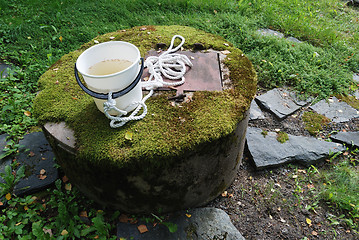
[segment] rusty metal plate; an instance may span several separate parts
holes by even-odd
[[[185,75],[185,83],[179,86],[171,88],[161,88],[157,90],[170,90],[177,89],[177,96],[183,94],[184,92],[205,91],[222,91],[222,86],[221,71],[219,62],[218,53],[214,52],[208,52],[206,53],[200,52],[182,51],[178,51],[177,53],[186,55],[192,61],[193,67],[191,68],[187,67],[187,71]],[[163,52],[158,52],[154,50],[151,50],[146,57],[151,56],[158,56]],[[149,77],[148,69],[144,69],[143,78]],[[166,81],[170,82],[174,80],[171,80],[166,78],[162,78]]]

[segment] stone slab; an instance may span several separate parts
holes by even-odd
[[[250,114],[249,119],[252,120],[260,120],[265,118],[264,114],[263,113],[258,105],[255,101],[254,99],[251,103],[250,110]]]
[[[215,208],[198,208],[192,210],[177,212],[172,215],[166,222],[177,225],[177,231],[171,233],[164,224],[158,224],[154,227],[152,223],[140,222],[135,224],[127,223],[118,223],[117,228],[117,239],[124,239],[149,240],[183,240],[187,239],[198,240],[208,239],[245,240],[244,238],[231,222],[229,216],[222,210]],[[141,234],[138,229],[138,226],[143,224],[147,227],[148,231]]]
[[[339,123],[348,121],[354,118],[358,118],[359,116],[359,111],[358,111],[346,103],[338,100],[336,97],[332,97],[327,100],[322,100],[310,107],[310,108],[318,113],[323,115],[327,117],[333,121]]]
[[[17,162],[25,166],[26,172],[25,170],[26,177],[19,182],[15,187],[15,194],[20,195],[24,195],[36,192],[47,188],[54,183],[55,180],[58,179],[58,171],[55,167],[54,155],[50,146],[42,132],[36,132],[25,135],[24,138],[19,142],[20,146],[19,153],[16,157]],[[44,174],[39,174],[42,169],[46,170]]]
[[[298,39],[294,37],[288,37],[287,40],[293,42],[297,43],[301,43],[303,42]]]
[[[335,153],[345,149],[343,146],[337,143],[322,141],[313,137],[295,136],[288,134],[289,140],[284,143],[277,142],[277,133],[273,132],[269,132],[265,137],[262,133],[262,129],[250,127],[247,130],[247,144],[248,150],[258,170],[268,167],[278,166],[283,164],[295,162],[308,166],[309,166],[329,156],[329,153]]]
[[[1,76],[0,77],[2,78],[6,78],[8,75],[8,70],[6,69],[11,68],[11,66],[7,64],[3,63],[0,62],[0,72]]]
[[[280,33],[280,32],[269,29],[260,29],[256,31],[261,35],[266,36],[274,36],[279,38],[283,38],[284,36],[284,34]]]
[[[336,134],[331,136],[330,138],[334,141],[335,141],[339,142],[344,143],[349,147],[353,146],[359,148],[359,132],[340,132]]]
[[[256,100],[258,104],[274,114],[277,118],[282,119],[290,115],[301,108],[301,107],[306,105],[310,100],[304,101],[298,99],[294,93],[285,89],[280,88],[276,88],[271,90],[264,94],[257,97],[256,96]]]
[[[354,73],[353,76],[353,81],[357,82],[358,84],[359,82],[359,73]]]

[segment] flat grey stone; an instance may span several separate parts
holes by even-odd
[[[1,136],[0,134],[0,155],[5,152],[3,150],[8,143],[6,140],[6,138],[10,135],[6,134],[2,134]],[[11,164],[12,161],[13,160],[8,157],[4,157],[6,158],[0,160],[0,172],[2,172],[3,174],[5,166]],[[0,181],[2,181],[1,177],[0,176]]]
[[[247,144],[249,152],[252,157],[257,168],[260,169],[276,166],[287,163],[296,162],[304,165],[309,166],[329,156],[329,153],[335,153],[345,149],[343,146],[337,143],[322,141],[313,137],[295,136],[288,134],[289,140],[284,143],[277,142],[277,133],[273,132],[269,132],[265,137],[262,133],[262,129],[250,127],[247,130]]]
[[[7,134],[4,134],[0,135],[0,154],[4,153],[3,152],[3,150],[7,144],[6,138],[10,135]]]
[[[20,146],[19,153],[16,157],[17,162],[25,166],[26,170],[26,177],[20,180],[20,181],[15,187],[15,194],[19,195],[23,195],[33,193],[49,187],[58,177],[58,170],[54,167],[55,163],[54,159],[54,155],[50,146],[42,132],[36,132],[25,135],[23,139],[19,141]],[[40,172],[43,168],[46,172],[42,175],[40,175]]]
[[[287,40],[293,42],[297,43],[301,43],[303,42],[298,39],[294,37],[288,37]]]
[[[11,66],[7,64],[3,63],[0,62],[0,72],[1,76],[0,76],[1,78],[5,78],[8,76],[7,72],[8,74],[8,70],[6,69],[11,68]]]
[[[244,238],[234,226],[231,222],[229,216],[222,210],[215,208],[199,208],[186,211],[175,212],[168,220],[165,220],[165,222],[177,225],[177,231],[172,234],[164,224],[158,224],[154,227],[152,223],[140,222],[136,224],[124,223],[118,223],[117,228],[117,238],[144,240],[184,240],[188,239],[195,240],[245,240]],[[146,225],[148,231],[141,234],[137,228],[141,224]]]
[[[279,38],[283,38],[284,36],[284,34],[280,33],[280,32],[269,29],[260,29],[256,31],[261,35],[266,36],[274,36]]]
[[[328,99],[328,101],[324,100],[319,101],[318,103],[310,107],[310,108],[318,113],[323,115],[327,117],[333,121],[334,122],[340,123],[341,122],[345,122],[351,120],[351,119],[359,117],[359,112],[355,109],[346,103],[342,101],[340,101],[335,97],[331,97],[333,98]]]
[[[354,73],[353,76],[353,81],[358,82],[359,84],[359,73]]]
[[[335,141],[339,142],[344,143],[349,147],[353,146],[359,148],[359,132],[340,132],[336,134],[331,136],[330,138],[334,141]]]
[[[309,100],[306,101],[300,100],[296,97],[295,93],[289,91],[285,89],[277,88],[271,90],[264,94],[257,97],[256,98],[257,103],[274,114],[280,119],[284,119],[284,118],[298,110],[303,106],[307,104]]]
[[[255,101],[254,99],[251,103],[250,110],[250,114],[249,119],[251,120],[255,120],[264,119],[265,117],[263,113],[256,102]]]

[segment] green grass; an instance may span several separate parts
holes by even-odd
[[[353,71],[359,72],[359,15],[357,10],[345,6],[344,1],[334,0],[285,0],[228,0],[224,1],[210,0],[103,0],[99,1],[67,0],[42,1],[0,0],[0,60],[17,66],[8,78],[0,79],[0,106],[1,114],[0,133],[8,133],[12,137],[13,143],[9,152],[16,152],[17,140],[37,124],[32,115],[32,101],[37,91],[37,80],[45,71],[63,55],[78,48],[82,44],[99,35],[109,32],[141,25],[186,25],[220,35],[242,50],[252,60],[258,73],[260,87],[267,89],[279,86],[291,86],[301,94],[318,96],[318,100],[333,94],[346,94],[352,85],[351,80]],[[345,162],[333,171],[328,172],[326,180],[328,188],[323,196],[335,206],[356,217],[358,213],[352,205],[358,206],[357,196],[349,190],[343,195],[339,194],[345,186],[339,182],[354,181],[352,187],[358,186],[358,172],[353,170],[350,162]],[[36,233],[30,232],[45,226],[56,227],[57,217],[50,219],[40,219],[38,214],[30,215],[35,221],[16,225],[18,222],[1,217],[4,226],[12,226],[28,236]],[[261,28],[269,28],[280,31],[287,36],[293,36],[305,42],[300,44],[272,37],[261,37],[256,30]],[[18,206],[29,200],[14,198],[10,209],[3,214],[15,214],[12,218],[22,222],[26,215]],[[110,231],[100,217],[96,218],[97,212],[92,208],[92,217],[101,231]],[[85,227],[76,219],[71,224],[78,226],[80,235]],[[96,236],[97,229],[92,229],[88,236]],[[64,199],[56,194],[48,198]],[[60,208],[60,204],[53,204],[54,210]],[[75,210],[67,215],[65,219],[74,214]],[[61,232],[53,232],[62,238]],[[29,206],[36,208],[40,206],[34,204]],[[12,232],[8,236],[19,236]],[[65,194],[65,189],[57,189]]]

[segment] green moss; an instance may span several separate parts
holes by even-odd
[[[359,110],[359,100],[354,97],[355,96],[343,95],[337,95],[336,97],[341,100],[345,102],[354,108],[358,110]]]
[[[78,157],[99,162],[108,161],[118,166],[123,166],[134,161],[141,161],[141,164],[150,164],[157,167],[161,166],[182,153],[193,149],[197,146],[206,142],[216,140],[233,132],[238,122],[242,120],[256,91],[256,74],[251,63],[244,54],[222,38],[189,27],[175,26],[147,26],[145,31],[141,31],[141,27],[105,34],[85,44],[79,49],[64,56],[39,78],[39,84],[42,90],[35,99],[34,106],[34,113],[40,123],[65,121],[75,132],[77,141]],[[173,107],[166,98],[173,93],[167,93],[151,98],[146,102],[149,114],[141,121],[128,123],[123,128],[113,129],[109,127],[109,121],[96,107],[92,98],[83,92],[77,84],[73,72],[75,61],[83,51],[94,44],[94,40],[101,42],[109,41],[111,36],[116,40],[127,41],[136,45],[140,50],[141,56],[145,56],[147,51],[154,48],[158,42],[169,44],[174,34],[180,34],[186,38],[185,48],[190,50],[195,43],[201,43],[207,49],[223,50],[228,49],[231,53],[225,63],[230,70],[230,77],[234,85],[234,89],[217,92],[211,92],[203,91],[194,93],[192,102],[184,103],[179,107]],[[128,141],[125,136],[126,132],[133,132],[132,140]]]
[[[277,141],[281,143],[284,143],[289,140],[289,137],[287,133],[283,132],[282,133],[281,131],[277,133]]]
[[[305,128],[311,135],[316,136],[319,132],[319,131],[323,130],[323,127],[327,125],[330,121],[331,120],[324,116],[314,112],[305,112],[302,117],[302,119],[305,125]]]
[[[261,134],[262,134],[264,138],[268,135],[268,131],[262,131]]]

